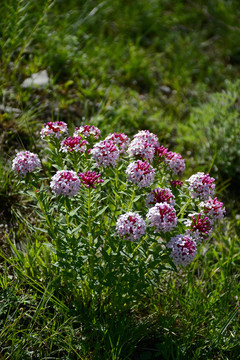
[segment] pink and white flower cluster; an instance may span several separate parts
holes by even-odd
[[[39,159],[38,155],[34,154],[29,151],[22,151],[17,154],[12,163],[12,168],[19,177],[22,177],[29,173],[33,172],[36,168],[41,168],[41,163]]]
[[[81,180],[81,183],[87,187],[96,188],[96,185],[100,183],[103,183],[104,181],[105,180],[101,179],[101,174],[98,174],[94,171],[86,171],[86,172],[78,174]]]
[[[213,221],[215,221],[223,219],[224,216],[226,211],[224,205],[223,207],[223,203],[217,200],[217,197],[213,198],[215,199],[210,198],[204,202],[201,202],[199,205],[203,212],[205,214]]]
[[[119,236],[119,237],[123,237],[128,240],[133,241],[139,240],[145,233],[146,229],[146,225],[145,222],[139,214],[133,212],[129,212],[120,216],[117,221],[116,226],[116,230]]]
[[[170,241],[168,242],[167,247],[172,250],[171,251],[170,257],[172,258],[175,265],[181,265],[185,267],[186,266],[191,263],[196,256],[197,251],[197,247],[196,243],[192,237],[188,234],[184,234],[186,235],[177,235],[176,237],[172,237]]]
[[[50,187],[55,195],[61,195],[71,197],[75,196],[79,192],[81,184],[76,172],[69,170],[60,170],[53,176],[50,183]]]
[[[61,142],[61,144],[60,151],[65,152],[85,152],[87,149],[88,142],[80,137],[69,137],[65,139]]]
[[[145,187],[149,187],[153,182],[154,181],[155,171],[153,167],[146,161],[137,160],[137,161],[130,163],[126,169],[127,179],[134,184],[138,185],[139,188]]]
[[[215,184],[214,183],[215,179],[210,177],[209,174],[205,174],[202,172],[197,172],[199,173],[193,175],[187,180],[185,181],[189,184],[188,188],[191,194],[192,198],[196,198],[198,197],[201,199],[206,200],[214,195],[215,188]]]
[[[183,159],[181,155],[177,153],[169,151],[169,152],[166,153],[165,158],[165,163],[167,164],[167,168],[172,171],[173,174],[176,175],[181,176],[183,173],[185,169],[185,159]]]
[[[166,202],[170,205],[173,206],[175,205],[175,197],[169,189],[165,188],[163,189],[159,188],[155,188],[147,195],[146,202],[146,206],[149,208],[153,206],[157,203],[161,203]]]
[[[95,161],[97,166],[101,166],[106,167],[111,165],[111,166],[115,167],[117,162],[119,158],[119,151],[117,147],[112,140],[107,140],[109,141],[103,140],[94,145],[92,151],[91,149],[91,154]]]
[[[140,158],[148,161],[151,162],[153,161],[155,155],[156,149],[159,145],[158,139],[156,135],[152,133],[147,130],[142,130],[137,133],[134,137],[134,138],[130,144],[128,149],[127,151],[130,157],[140,157]]]
[[[153,161],[155,154],[155,148],[152,144],[148,143],[145,141],[139,141],[137,138],[131,142],[129,147],[127,151],[130,157],[139,157],[148,161],[151,162]]]
[[[159,147],[159,143],[157,135],[156,135],[152,133],[148,130],[140,130],[142,131],[138,131],[138,133],[134,135],[134,141],[136,140],[140,142],[144,141],[155,147],[155,148]]]
[[[84,126],[76,127],[74,132],[73,137],[84,137],[86,138],[91,137],[95,139],[98,139],[100,136],[100,129],[92,125],[86,125]]]
[[[157,203],[154,207],[150,208],[147,214],[147,218],[149,222],[149,226],[154,228],[154,232],[168,232],[172,230],[176,227],[177,223],[177,218],[175,210],[172,206],[165,202],[163,203]]]
[[[107,141],[111,141],[116,145],[117,145],[119,149],[121,154],[124,154],[129,145],[130,141],[130,140],[126,134],[122,133],[111,133],[104,139]]]
[[[167,169],[169,169],[173,174],[174,175],[182,176],[183,173],[185,169],[185,159],[183,159],[181,155],[175,152],[169,151],[167,150],[169,149],[162,146],[160,146],[156,148],[156,155],[159,161],[164,163],[167,165]]]
[[[49,122],[45,123],[40,133],[41,138],[44,139],[50,137],[54,137],[58,139],[63,136],[66,136],[68,133],[67,123],[60,121],[56,121],[54,122]]]
[[[212,231],[214,222],[223,218],[225,213],[225,209],[222,202],[213,197],[215,189],[214,178],[202,172],[193,175],[186,181],[189,192],[192,198],[201,199],[200,204],[196,205],[197,201],[192,201],[195,213],[191,213],[186,221],[182,218],[191,205],[184,200],[188,197],[183,193],[186,188],[181,180],[171,179],[171,175],[181,176],[185,169],[185,161],[180,154],[169,151],[164,146],[160,146],[157,136],[147,130],[138,131],[131,142],[127,135],[123,133],[110,133],[104,140],[97,143],[89,151],[87,146],[100,137],[100,131],[96,126],[87,125],[75,128],[73,137],[67,137],[61,141],[60,152],[65,153],[69,152],[90,153],[92,158],[86,157],[86,164],[72,164],[72,166],[83,166],[82,172],[77,173],[71,170],[60,170],[51,178],[50,187],[54,194],[72,198],[84,187],[96,189],[97,185],[104,182],[100,175],[91,170],[85,171],[88,164],[92,170],[92,159],[97,167],[101,166],[106,167],[110,166],[115,167],[121,155],[127,152],[130,157],[139,157],[141,158],[128,164],[125,172],[127,180],[141,189],[154,185],[156,171],[151,163],[155,164],[164,163],[162,177],[157,177],[155,187],[148,191],[145,201],[147,208],[146,221],[137,213],[130,211],[120,216],[116,223],[116,231],[119,237],[132,241],[138,241],[146,232],[147,226],[152,229],[151,233],[163,234],[174,231],[171,235],[165,237],[170,240],[166,245],[171,251],[171,256],[175,265],[187,266],[196,256],[197,247],[200,243],[208,238]],[[14,158],[12,166],[13,170],[21,177],[41,167],[41,163],[37,155],[27,151],[22,151]],[[58,138],[68,135],[67,124],[61,121],[45,123],[41,132],[41,138]],[[178,207],[181,217],[179,223],[174,205]],[[129,209],[135,205],[132,198]],[[66,163],[71,163],[72,159],[68,157]],[[165,182],[171,185],[171,190],[167,186]],[[123,195],[129,193],[122,190]],[[119,179],[122,185],[125,181]],[[183,234],[178,234],[178,228]],[[55,155],[60,156],[58,150]],[[116,177],[115,187],[118,182]]]
[[[191,219],[188,219],[185,223],[187,233],[191,234],[192,238],[198,243],[200,243],[204,240],[206,240],[211,233],[213,228],[211,220],[205,215],[201,213],[193,215],[190,215]]]

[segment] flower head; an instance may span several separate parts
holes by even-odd
[[[88,142],[86,140],[82,140],[82,138],[80,137],[69,137],[65,139],[61,142],[61,144],[60,151],[65,152],[85,152],[87,149]]]
[[[76,127],[74,132],[73,137],[84,137],[86,138],[91,137],[95,139],[98,139],[100,136],[100,129],[92,125],[86,125],[84,126]]]
[[[208,237],[212,231],[212,224],[209,218],[203,214],[200,213],[195,215],[191,215],[191,219],[186,221],[185,225],[189,227],[188,231],[194,239],[195,241],[200,243]]]
[[[126,150],[129,145],[130,141],[130,140],[126,134],[122,133],[110,133],[106,138],[105,140],[107,141],[111,140],[114,144],[118,146],[121,154],[125,153]]]
[[[159,147],[159,143],[157,135],[156,135],[152,133],[148,131],[150,130],[140,130],[142,131],[138,131],[138,133],[134,135],[134,140],[138,140],[139,142],[144,141],[148,143],[149,144],[153,145],[155,149],[156,148]]]
[[[153,167],[146,161],[137,160],[137,161],[130,163],[126,169],[127,179],[133,183],[138,185],[140,187],[138,188],[146,187],[150,186],[153,182],[154,181],[155,171]]]
[[[101,179],[101,174],[97,174],[96,172],[92,171],[86,171],[86,172],[78,174],[81,180],[81,183],[88,187],[96,188],[96,185],[100,183],[103,183],[104,181],[105,180]]]
[[[147,214],[147,218],[149,221],[149,226],[155,228],[155,232],[164,232],[164,233],[172,230],[176,227],[177,223],[177,218],[175,210],[172,206],[165,202],[163,203],[157,203],[154,207],[150,208]]]
[[[114,168],[116,165],[117,160],[118,162],[119,156],[119,151],[117,147],[114,143],[113,141],[107,140],[109,141],[103,140],[94,145],[92,151],[91,149],[91,154],[96,162],[97,166],[103,165],[104,167],[112,165]]]
[[[130,143],[130,145],[127,151],[130,156],[131,157],[135,157],[137,156],[150,162],[152,162],[155,155],[155,146],[148,142],[143,140],[138,140],[140,139],[136,138]]]
[[[175,204],[174,196],[171,191],[172,190],[167,189],[155,188],[147,195],[146,202],[146,206],[150,208],[151,207],[152,207],[157,203],[161,203],[166,202],[172,206],[176,205]]]
[[[177,180],[171,180],[170,183],[174,188],[181,187],[182,187],[183,183],[183,181]]]
[[[60,170],[52,177],[51,181],[50,186],[55,195],[60,195],[72,197],[78,193],[80,188],[80,180],[76,172],[69,170]]]
[[[172,250],[170,256],[172,258],[175,265],[181,265],[185,267],[186,266],[193,261],[193,260],[196,256],[197,248],[196,242],[194,240],[189,234],[184,234],[186,235],[177,235],[176,237],[172,237],[170,241],[166,246],[170,249]]]
[[[145,222],[140,215],[137,214],[132,212],[128,212],[128,213],[121,215],[118,219],[116,225],[116,230],[119,236],[129,240],[134,241],[138,240],[145,234],[146,226]]]
[[[166,155],[168,152],[168,148],[166,148],[163,146],[158,146],[160,147],[156,147],[156,155],[159,161],[163,161],[164,160]]]
[[[164,161],[167,165],[168,169],[172,171],[174,175],[176,175],[181,176],[183,173],[185,169],[185,161],[180,154],[173,152],[170,151],[165,154],[165,161]]]
[[[205,174],[202,172],[198,172],[198,173],[193,175],[187,180],[185,181],[189,183],[188,187],[192,197],[194,198],[199,197],[204,200],[207,200],[208,198],[213,196],[215,189],[215,185],[214,183],[215,179],[210,177],[209,174]]]
[[[49,122],[45,123],[40,133],[42,139],[43,139],[47,137],[54,137],[58,139],[63,136],[64,136],[68,134],[67,124],[65,122],[59,121],[55,121],[57,122]]]
[[[34,154],[29,151],[20,151],[13,160],[12,164],[12,168],[15,172],[17,174],[21,177],[25,176],[28,172],[32,172],[37,168],[41,168],[41,163],[39,159],[38,155]]]
[[[204,202],[200,202],[199,207],[203,209],[204,214],[205,214],[213,221],[219,220],[223,219],[224,216],[226,211],[224,205],[223,207],[223,203],[217,200],[217,197],[213,198],[215,199],[210,198]]]

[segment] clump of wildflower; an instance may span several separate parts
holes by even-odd
[[[116,230],[119,236],[119,237],[123,237],[128,240],[133,241],[139,240],[145,233],[146,230],[146,226],[145,222],[140,215],[137,214],[132,212],[128,212],[128,213],[121,215],[118,219],[116,225]]]
[[[86,125],[84,126],[76,127],[74,132],[73,137],[84,137],[86,138],[91,137],[95,139],[98,139],[100,136],[100,129],[92,125]]]
[[[163,161],[165,159],[166,155],[168,152],[168,148],[165,148],[164,146],[160,146],[156,148],[156,158],[157,156],[158,160]]]
[[[52,190],[55,195],[60,195],[72,197],[78,193],[80,188],[80,180],[76,172],[69,170],[60,170],[52,177],[51,181],[50,186]]]
[[[181,187],[182,187],[183,183],[183,181],[177,180],[171,180],[170,183],[174,188]]]
[[[65,139],[61,142],[61,144],[60,151],[65,152],[85,152],[87,149],[88,142],[86,140],[82,140],[82,138],[80,137],[69,137]]]
[[[129,145],[130,141],[130,140],[126,134],[122,133],[110,133],[106,138],[105,140],[108,141],[110,140],[113,141],[114,144],[118,146],[121,154],[125,153],[125,152]]]
[[[117,162],[119,158],[119,151],[117,147],[114,143],[113,141],[107,140],[109,141],[103,140],[94,145],[92,151],[91,149],[91,154],[94,159],[96,162],[97,166],[102,166],[106,167],[111,165],[111,166],[115,167]]]
[[[147,218],[149,221],[149,226],[155,228],[154,232],[164,232],[164,233],[172,230],[176,227],[177,223],[177,218],[175,210],[172,206],[165,202],[163,203],[157,203],[154,207],[150,208],[147,214]]]
[[[205,214],[213,221],[215,221],[223,219],[224,216],[226,211],[224,205],[223,207],[223,203],[217,200],[217,197],[213,198],[215,199],[210,198],[204,202],[199,203],[199,207],[203,209],[204,214]]]
[[[101,179],[101,174],[97,174],[96,172],[92,171],[86,171],[86,172],[78,174],[81,180],[81,183],[85,185],[87,187],[96,188],[96,185],[100,183],[103,183],[104,181],[105,180]]]
[[[146,141],[140,140],[137,138],[135,138],[130,144],[130,145],[127,151],[130,156],[130,157],[134,157],[138,156],[143,159],[148,160],[146,161],[152,162],[155,155],[155,146],[150,143],[149,143]]]
[[[199,197],[204,200],[207,200],[208,198],[213,196],[215,189],[215,185],[214,183],[215,179],[210,177],[209,174],[205,174],[202,172],[198,172],[190,177],[186,182],[189,182],[189,186],[188,187],[192,197],[194,198]]]
[[[60,121],[57,121],[53,122],[49,122],[45,123],[40,133],[42,139],[49,137],[54,137],[58,139],[63,136],[66,136],[68,133],[67,124],[64,122]]]
[[[192,237],[188,234],[184,234],[186,235],[177,235],[176,237],[172,237],[168,244],[166,246],[170,249],[172,250],[170,256],[172,258],[175,265],[181,265],[185,267],[186,266],[193,261],[193,260],[196,256],[197,251],[197,247],[196,243]]]
[[[185,169],[185,159],[183,159],[181,155],[177,153],[169,151],[165,155],[165,163],[167,164],[167,168],[172,171],[174,175],[176,175],[181,176],[183,173]]]
[[[138,185],[140,187],[138,188],[146,187],[150,186],[153,182],[154,181],[155,171],[153,167],[146,161],[137,160],[137,161],[130,163],[126,169],[127,179],[131,182]]]
[[[201,243],[203,239],[205,241],[212,231],[212,224],[209,218],[203,214],[199,213],[200,214],[190,215],[192,219],[185,221],[185,225],[190,228],[186,231],[190,233],[192,233],[191,234],[195,241]]]
[[[146,206],[150,208],[151,207],[153,207],[156,203],[160,203],[167,202],[169,205],[174,206],[175,204],[175,198],[171,191],[172,190],[167,189],[155,188],[147,195],[146,202]]]
[[[41,163],[39,159],[38,155],[34,154],[29,151],[20,151],[13,160],[12,164],[12,168],[15,172],[17,174],[21,177],[25,176],[28,173],[32,172],[37,168],[41,168]]]
[[[152,133],[148,131],[150,130],[140,130],[142,131],[138,131],[138,133],[134,135],[134,141],[136,140],[140,142],[146,142],[151,145],[155,148],[159,147],[159,143],[157,135],[156,135]]]

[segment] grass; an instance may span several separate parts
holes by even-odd
[[[1,245],[0,300],[0,354],[2,359],[122,359],[143,360],[158,359],[237,359],[239,352],[239,264],[240,259],[238,182],[239,178],[239,83],[235,81],[240,74],[239,21],[238,1],[161,1],[97,1],[52,1],[12,0],[0,2],[0,56],[1,100],[0,127],[1,131],[0,182]],[[10,169],[15,150],[24,148],[38,152],[42,151],[37,141],[43,123],[53,119],[66,121],[73,126],[89,122],[102,128],[105,136],[111,131],[124,132],[131,136],[139,129],[148,129],[157,134],[162,144],[190,159],[186,176],[198,170],[206,171],[211,167],[211,174],[218,177],[219,189],[227,205],[227,217],[197,260],[184,272],[165,274],[156,292],[143,297],[143,301],[129,313],[108,314],[106,308],[95,309],[88,304],[76,307],[65,288],[56,293],[53,263],[53,254],[44,247],[45,234],[33,228],[30,203],[24,202]],[[22,88],[21,84],[25,78],[46,68],[51,82],[44,88]],[[228,185],[227,189],[219,188],[223,181]]]

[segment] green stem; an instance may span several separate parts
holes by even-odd
[[[141,241],[139,243],[135,248],[133,251],[132,256],[133,257],[129,258],[128,263],[135,258],[134,254],[135,255],[137,251],[145,240],[145,237],[142,237]]]
[[[69,213],[71,209],[70,210],[70,205],[68,200],[66,197],[64,200],[66,212],[66,217],[67,227],[70,227],[69,214]]]
[[[92,279],[93,277],[93,257],[92,244],[93,240],[92,235],[91,216],[91,190],[89,186],[88,191],[88,228],[89,246],[89,253],[90,259],[89,257],[90,275]]]
[[[38,195],[37,189],[34,188],[36,198],[37,198],[40,208],[44,215],[46,221],[53,234],[54,234],[54,228],[52,226],[51,220],[49,218],[49,216],[48,216],[42,201],[40,198],[39,193]]]
[[[132,206],[135,195],[135,189],[133,188],[132,196],[129,204],[127,212],[128,211],[129,212]]]
[[[92,235],[91,231],[92,233],[91,222],[91,190],[89,186],[88,191],[88,225],[89,245],[91,248],[92,242]]]
[[[184,211],[191,201],[192,200],[190,197],[189,199],[180,210],[178,214],[177,215],[178,218]]]

